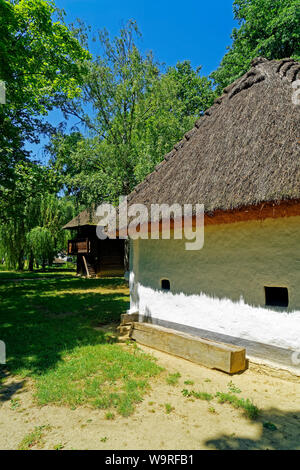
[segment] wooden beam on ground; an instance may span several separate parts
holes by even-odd
[[[204,339],[181,332],[156,325],[145,323],[134,322],[130,335],[131,338],[142,344],[159,350],[177,356],[213,369],[217,369],[231,374],[246,370],[246,350],[238,346]]]
[[[86,271],[88,277],[90,277],[90,275],[87,264],[85,256],[83,256],[83,259]]]
[[[121,325],[125,325],[130,324],[134,322],[138,322],[139,317],[139,313],[137,312],[130,314],[121,314]]]

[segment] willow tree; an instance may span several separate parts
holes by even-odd
[[[60,187],[59,180],[56,173],[48,167],[30,162],[16,164],[15,171],[17,176],[13,190],[5,189],[6,199],[1,203],[4,210],[4,217],[0,212],[0,256],[5,259],[7,267],[20,270],[24,268],[25,259],[28,259],[32,268],[33,253],[28,246],[28,240],[27,236],[30,231],[36,227],[44,228],[50,233],[54,249],[58,252],[66,247],[66,237],[69,235],[62,230],[63,225],[73,218],[75,209],[73,201],[69,198],[57,196]]]
[[[27,248],[30,254],[32,260],[34,259],[38,264],[40,261],[44,270],[47,264],[51,265],[53,260],[54,254],[54,240],[50,230],[45,227],[41,227],[37,226],[32,229],[26,236]],[[31,269],[31,266],[28,268]]]

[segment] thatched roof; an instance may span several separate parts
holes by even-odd
[[[253,61],[251,70],[224,90],[224,94],[215,103],[174,148],[145,180],[137,186],[127,199],[129,204],[142,203],[148,206],[153,203],[204,204],[206,213],[212,213],[217,210],[225,211],[258,204],[264,202],[300,199],[300,106],[293,103],[292,96],[296,89],[292,86],[295,81],[300,79],[300,64],[291,59],[272,62],[259,57]]]
[[[64,226],[63,225],[63,229],[75,229],[81,227],[90,225],[92,226],[96,226],[99,221],[100,221],[101,217],[97,217],[95,209],[87,209],[83,211]]]

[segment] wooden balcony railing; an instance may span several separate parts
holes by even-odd
[[[71,255],[82,254],[86,254],[90,253],[90,240],[87,238],[83,239],[77,239],[69,240],[68,243],[68,254]]]

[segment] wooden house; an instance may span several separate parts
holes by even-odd
[[[258,58],[253,61],[251,70],[225,89],[223,93],[157,167],[128,197],[128,205],[143,204],[150,209],[150,204],[204,204],[205,239],[203,248],[198,251],[186,251],[184,239],[138,239],[130,241],[130,280],[131,304],[129,313],[138,315],[139,320],[207,338],[245,345],[250,348],[252,343],[268,345],[266,356],[273,347],[287,351],[286,357],[292,365],[292,351],[300,351],[300,107],[295,98],[296,85],[300,77],[300,64],[291,59],[274,61]]]
[[[67,229],[74,233],[74,237],[68,241],[68,255],[77,256],[77,274],[90,277],[101,276],[123,276],[125,268],[125,255],[124,240],[118,239],[110,239],[100,240],[97,236],[96,229],[99,218],[95,215],[95,211],[91,210],[85,210],[65,225],[62,229]]]

